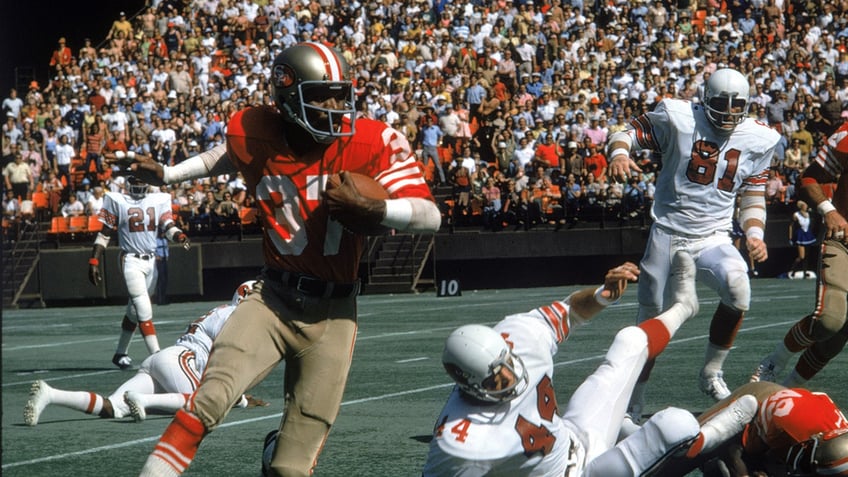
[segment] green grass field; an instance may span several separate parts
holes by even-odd
[[[527,310],[564,296],[577,287],[467,291],[461,297],[437,298],[433,295],[365,296],[360,298],[360,329],[351,373],[340,416],[316,468],[316,476],[417,476],[423,463],[433,423],[451,387],[439,361],[444,338],[456,327],[468,323],[493,324],[506,314]],[[171,417],[151,415],[140,425],[128,420],[105,420],[59,407],[48,407],[36,428],[24,425],[22,412],[32,380],[43,379],[56,388],[93,391],[107,395],[132,374],[115,370],[110,361],[119,330],[124,307],[107,306],[34,310],[7,310],[3,312],[2,377],[2,476],[135,476]],[[206,438],[186,476],[258,476],[262,441],[266,433],[277,426],[282,409],[282,366],[251,392],[272,403],[268,408],[234,409],[223,426]],[[753,303],[725,368],[727,383],[732,387],[744,383],[759,360],[812,305],[813,281],[765,279],[753,281]],[[717,303],[716,295],[700,285],[701,313],[683,327],[657,363],[648,392],[649,413],[673,404],[698,413],[712,403],[697,390],[697,373],[703,358],[709,319]],[[577,330],[556,355],[557,369],[554,381],[562,409],[571,391],[598,365],[617,329],[635,321],[635,286],[631,287],[620,304],[612,306],[587,326]],[[172,344],[188,322],[217,304],[208,302],[179,303],[153,309],[162,347]],[[848,403],[848,356],[842,354],[810,384],[813,389],[827,392],[843,409]],[[144,360],[144,345],[136,339],[130,351],[137,364]]]

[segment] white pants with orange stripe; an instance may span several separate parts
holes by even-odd
[[[128,391],[133,391],[144,394],[161,394],[170,393],[189,394],[193,393],[198,384],[202,373],[196,367],[196,361],[194,352],[182,346],[175,345],[163,349],[151,355],[143,361],[137,373],[131,378],[125,382],[108,397],[114,408],[116,418],[122,417],[129,414],[129,410],[123,399],[124,393]]]

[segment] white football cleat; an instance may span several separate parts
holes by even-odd
[[[146,403],[142,394],[135,391],[126,391],[123,397],[125,404],[129,407],[130,414],[137,423],[144,421],[146,418]]]
[[[132,359],[128,355],[124,354],[119,354],[117,353],[113,355],[112,363],[122,370],[128,369],[132,367]]]
[[[778,374],[782,371],[782,367],[772,360],[770,356],[766,356],[759,364],[751,376],[749,382],[759,382],[764,381],[771,382],[775,382],[777,374]]]
[[[746,394],[735,400],[726,407],[711,417],[701,426],[701,430],[697,439],[688,452],[686,456],[693,457],[699,454],[709,453],[735,435],[743,431],[745,425],[749,423],[757,413],[758,401],[752,394]]]
[[[697,269],[693,257],[687,252],[678,250],[672,258],[671,267],[673,294],[673,303],[678,303],[688,308],[690,312],[689,318],[695,316],[699,310],[699,304],[695,285]]]
[[[24,410],[24,417],[25,423],[29,426],[36,426],[42,412],[50,402],[50,386],[42,380],[38,380],[31,385],[30,394]]]
[[[723,373],[718,371],[715,375],[707,376],[702,370],[699,375],[699,386],[701,391],[712,398],[716,401],[719,401],[730,396],[731,393],[723,378]]]

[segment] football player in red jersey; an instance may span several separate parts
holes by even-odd
[[[745,427],[743,431],[713,451],[700,455],[693,459],[674,459],[661,468],[656,475],[683,475],[699,466],[703,467],[704,475],[718,475],[716,467],[723,468],[720,475],[741,476],[783,475],[798,476],[848,476],[848,422],[835,403],[825,394],[798,388],[787,388],[778,384],[763,381],[743,385],[733,391],[730,396],[712,406],[700,415],[698,421],[704,422],[739,397],[748,394],[754,395],[759,403],[756,415]]]
[[[796,353],[802,353],[794,368],[781,382],[787,386],[801,386],[811,379],[842,351],[848,341],[848,266],[848,219],[848,175],[844,172],[848,164],[848,122],[844,122],[824,143],[816,158],[805,170],[801,178],[801,191],[810,206],[815,206],[823,220],[815,303],[813,311],[793,325],[780,342],[776,344],[774,351],[763,359],[753,373],[751,381],[775,381]],[[832,201],[828,199],[821,184],[837,183]]]
[[[435,232],[441,223],[440,215],[405,135],[375,120],[355,119],[354,94],[349,65],[338,52],[318,43],[298,43],[280,53],[273,62],[271,80],[277,108],[252,106],[235,114],[228,123],[226,146],[215,148],[169,168],[145,160],[130,166],[165,183],[240,171],[258,203],[264,230],[263,246],[265,267],[255,292],[239,305],[217,340],[202,382],[186,408],[178,412],[144,465],[142,476],[179,476],[191,462],[202,439],[223,421],[240,394],[262,380],[279,362],[285,360],[285,410],[269,472],[279,476],[310,476],[339,409],[350,365],[357,327],[356,305],[359,261],[364,243],[363,232],[379,226],[407,231]],[[390,199],[378,200],[361,197],[343,170],[371,176],[387,190]],[[341,172],[342,180],[338,187],[328,186],[328,176]]]

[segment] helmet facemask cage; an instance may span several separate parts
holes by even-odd
[[[787,473],[788,477],[803,477],[824,475],[843,476],[848,476],[848,429],[838,429],[825,434],[821,433],[814,436],[807,440],[791,446],[786,455]]]
[[[750,104],[749,95],[749,86],[748,81],[742,73],[732,69],[721,69],[712,74],[705,84],[702,101],[707,119],[719,133],[729,134],[747,117]]]
[[[300,111],[294,116],[294,120],[311,134],[316,141],[323,143],[328,143],[339,137],[352,136],[354,132],[354,91],[351,82],[304,81],[297,86],[300,99]],[[344,102],[344,109],[331,109],[313,105],[311,101],[319,102],[329,98],[334,98]],[[342,129],[343,119],[346,115],[351,126],[349,131],[345,132]]]
[[[706,114],[711,123],[718,129],[725,132],[731,132],[739,124],[743,121],[748,114],[749,102],[744,99],[738,99],[733,96],[723,94],[711,97],[705,104]]]
[[[127,176],[126,181],[128,194],[134,199],[139,200],[145,197],[148,192],[149,188],[148,184],[143,182],[135,176]]]

